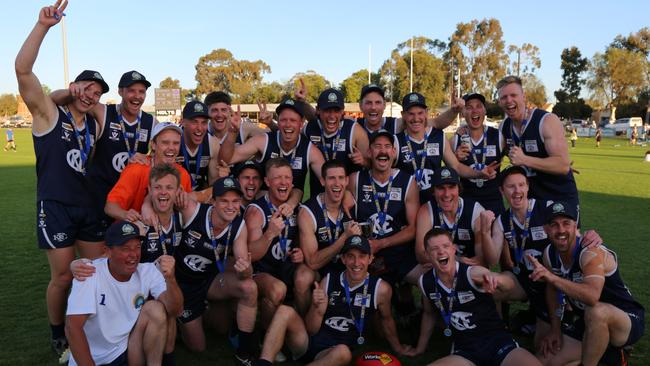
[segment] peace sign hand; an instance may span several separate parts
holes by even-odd
[[[59,23],[64,15],[63,11],[64,11],[68,4],[67,0],[62,1],[58,0],[55,4],[51,6],[43,7],[40,12],[39,15],[38,23],[49,28]]]
[[[306,101],[307,94],[307,90],[303,79],[299,77],[300,88],[295,90],[294,92],[294,96],[296,100],[304,102]]]
[[[267,105],[264,101],[263,103],[257,102],[257,103],[259,110],[259,116],[258,121],[263,124],[267,126],[270,126],[273,122],[273,113],[267,110]]]

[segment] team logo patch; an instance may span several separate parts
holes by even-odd
[[[357,245],[361,244],[362,241],[360,237],[358,236],[356,236],[351,239],[351,244],[353,245]]]
[[[135,231],[132,225],[130,224],[123,224],[121,228],[122,234],[125,235],[130,235],[135,233]]]
[[[128,152],[121,152],[113,156],[112,163],[112,165],[115,171],[120,172],[122,172],[127,164],[129,159],[129,155]]]
[[[227,188],[231,188],[235,186],[234,181],[230,178],[226,178],[224,181],[224,187]]]
[[[334,92],[330,93],[329,92],[328,99],[329,102],[333,102],[337,101],[337,97],[336,93],[332,93]]]
[[[441,176],[444,180],[444,178],[449,178],[451,176],[451,172],[448,169],[444,168],[441,171]]]
[[[83,173],[83,165],[80,151],[77,149],[72,149],[67,152],[66,157],[67,162],[70,167],[74,170],[80,173]]]
[[[66,233],[62,232],[54,234],[52,238],[56,241],[60,243],[64,241],[68,238],[68,235]]]
[[[134,80],[140,80],[142,79],[142,75],[137,72],[134,71],[131,76],[132,76],[133,81]]]
[[[133,301],[134,307],[134,308],[138,310],[142,307],[145,302],[145,298],[143,294],[137,293],[139,294],[136,294]]]
[[[199,255],[188,255],[183,258],[184,262],[189,269],[196,272],[203,272],[207,269],[208,265],[212,263],[212,261],[206,258]]]
[[[103,80],[102,76],[97,72],[96,72],[92,75],[97,79]]]
[[[283,103],[286,105],[295,105],[295,103],[292,99],[288,99]]]
[[[409,101],[411,102],[415,102],[418,101],[418,96],[415,94],[411,94],[409,97]]]
[[[204,111],[203,108],[202,104],[201,104],[198,103],[194,105],[194,111],[197,112],[202,112]]]
[[[332,317],[325,320],[325,324],[331,328],[341,332],[347,332],[350,328],[350,327],[353,323],[352,319],[347,318],[343,317]]]
[[[557,213],[564,212],[565,210],[564,206],[560,203],[555,203],[554,205],[553,203],[552,209],[553,213]]]

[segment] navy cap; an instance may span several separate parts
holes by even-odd
[[[378,138],[384,136],[388,138],[390,140],[391,144],[394,144],[394,135],[388,131],[384,129],[381,129],[374,132],[370,135],[369,142],[371,145]]]
[[[469,93],[462,96],[462,99],[466,102],[472,99],[476,99],[480,100],[483,105],[485,106],[486,102],[486,100],[484,96],[482,94],[478,93]]]
[[[424,108],[428,108],[425,101],[425,97],[418,93],[414,92],[408,94],[404,96],[402,103],[403,110],[406,111],[410,108],[414,106],[419,106]]]
[[[275,111],[278,116],[280,114],[282,110],[287,109],[291,109],[297,113],[302,117],[300,118],[304,118],[304,111],[303,111],[301,102],[295,100],[291,98],[286,98],[277,106]]]
[[[112,247],[116,246],[120,246],[124,244],[128,241],[135,238],[142,239],[143,237],[140,233],[139,227],[132,223],[127,221],[122,220],[114,223],[106,230],[105,237],[105,242],[107,246]]]
[[[247,160],[247,161],[235,164],[234,168],[233,169],[234,173],[233,176],[238,178],[240,174],[246,169],[253,169],[257,171],[261,176],[264,176],[264,172],[262,168],[259,164],[252,160]]]
[[[74,82],[83,81],[94,81],[100,84],[102,88],[102,94],[109,92],[109,87],[99,72],[92,70],[84,70],[75,78]]]
[[[454,169],[447,167],[442,167],[434,172],[432,185],[437,186],[446,184],[450,184],[459,185],[460,181],[458,173]]]
[[[234,191],[241,195],[243,195],[239,182],[235,179],[231,177],[225,177],[219,179],[215,181],[212,187],[212,198],[215,198],[221,196],[230,191]]]
[[[191,119],[197,117],[204,117],[209,118],[207,106],[203,103],[199,101],[194,100],[187,103],[183,109],[182,114],[183,119]]]
[[[381,95],[382,98],[385,98],[385,92],[383,88],[376,84],[370,84],[363,86],[361,90],[360,99],[361,100],[368,94],[372,92],[376,92]]]
[[[328,88],[321,93],[318,98],[317,103],[317,108],[320,110],[324,110],[332,108],[344,109],[344,98],[342,94],[339,90],[332,88]]]
[[[502,186],[505,179],[509,176],[515,174],[521,174],[525,177],[527,177],[527,173],[525,169],[524,168],[520,166],[510,165],[500,172],[498,178],[498,182],[499,186]]]
[[[362,236],[354,235],[348,238],[347,238],[341,250],[342,254],[347,252],[352,249],[356,249],[366,254],[371,254],[371,248],[368,239]]]
[[[117,87],[121,88],[128,87],[136,83],[140,83],[144,84],[147,89],[151,86],[150,82],[146,80],[145,76],[138,72],[134,70],[124,73],[121,77]]]
[[[578,215],[578,210],[576,205],[568,202],[562,201],[555,201],[546,207],[544,211],[545,223],[549,223],[553,219],[558,216],[562,216],[567,217],[573,220],[573,221],[577,221]]]

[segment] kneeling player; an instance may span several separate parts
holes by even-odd
[[[423,313],[420,337],[416,351],[418,353],[424,352],[432,332],[434,323],[433,306],[437,308],[443,319],[445,327],[444,335],[453,339],[452,354],[433,363],[433,365],[539,365],[538,360],[531,354],[519,346],[507,331],[504,323],[497,312],[491,293],[513,287],[511,277],[491,272],[484,267],[467,265],[456,261],[456,245],[452,244],[451,235],[446,229],[433,228],[425,236],[424,241],[426,252],[434,269],[420,276],[420,285],[423,295],[428,301],[423,301]]]
[[[409,346],[402,345],[399,341],[391,311],[390,302],[392,290],[389,284],[368,273],[368,266],[373,258],[368,240],[360,236],[354,235],[347,239],[341,251],[341,259],[346,268],[344,272],[330,272],[320,283],[316,282],[312,297],[312,303],[304,322],[293,308],[283,305],[277,309],[266,335],[262,352],[256,365],[269,365],[286,341],[295,358],[311,365],[348,365],[351,360],[351,348],[356,344],[362,345],[365,341],[364,324],[377,310],[381,319],[384,333],[388,342],[396,353],[410,356],[414,355],[414,350]]]

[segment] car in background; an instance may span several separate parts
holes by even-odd
[[[643,121],[641,117],[632,117],[628,118],[622,118],[618,119],[613,123],[605,125],[604,128],[614,130],[615,135],[619,135],[626,134],[628,129],[634,127],[641,128],[643,124]]]

